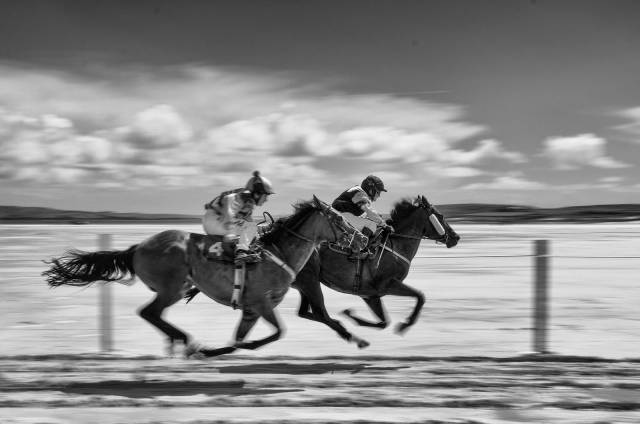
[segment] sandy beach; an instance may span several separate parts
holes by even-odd
[[[513,226],[453,225],[463,238],[457,248],[449,249],[424,241],[406,282],[424,291],[428,298],[418,323],[401,338],[391,327],[381,331],[356,327],[339,313],[348,306],[367,318],[369,313],[361,299],[324,289],[329,311],[372,345],[362,351],[340,339],[328,328],[296,317],[298,294],[292,289],[278,309],[287,331],[283,339],[255,352],[244,351],[205,361],[166,356],[164,342],[157,332],[135,314],[152,296],[141,282],[132,286],[114,285],[114,352],[100,354],[97,312],[98,288],[47,288],[40,274],[47,266],[40,261],[70,248],[97,250],[97,234],[113,234],[113,248],[125,248],[160,230],[162,226],[0,226],[2,237],[1,249],[3,342],[0,347],[0,423],[84,423],[99,414],[101,423],[301,422],[392,422],[501,423],[526,422],[583,423],[635,423],[640,421],[640,388],[637,369],[640,344],[637,307],[640,296],[637,281],[640,225],[633,223],[585,225],[519,225]],[[214,346],[228,344],[240,314],[199,295],[192,304],[179,303],[169,310],[168,318],[203,343]],[[551,247],[549,348],[554,356],[526,356],[531,352],[532,244],[535,239],[548,239]],[[413,302],[405,298],[382,298],[394,325],[409,314]],[[270,330],[260,323],[249,337],[258,337]]]

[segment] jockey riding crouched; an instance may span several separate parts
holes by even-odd
[[[223,236],[226,241],[238,240],[234,255],[235,271],[234,289],[231,303],[234,308],[238,306],[241,290],[244,284],[244,264],[249,261],[256,261],[260,258],[259,253],[251,252],[249,245],[257,234],[257,228],[252,223],[252,214],[255,206],[262,206],[267,200],[269,195],[274,194],[271,182],[260,175],[259,171],[255,171],[243,189],[238,189],[224,192],[205,205],[205,213],[202,220],[205,234]]]
[[[236,263],[253,258],[249,246],[251,242],[257,234],[257,228],[251,224],[253,221],[252,216],[255,206],[262,206],[267,200],[269,195],[274,194],[272,184],[256,170],[243,189],[238,189],[224,192],[205,205],[205,213],[203,219],[203,229],[209,235],[215,235],[224,236],[226,240],[238,239],[235,257]]]
[[[369,175],[358,185],[350,188],[341,193],[332,203],[332,207],[342,213],[346,220],[358,230],[363,231],[365,226],[370,230],[366,223],[365,219],[371,221],[376,224],[376,229],[380,227],[392,232],[394,231],[393,227],[385,223],[384,219],[372,208],[372,203],[377,200],[382,192],[386,192],[383,182],[379,177],[373,175]],[[357,257],[359,253],[358,251],[352,251],[352,257]]]

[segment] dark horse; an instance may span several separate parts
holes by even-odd
[[[424,196],[419,196],[412,200],[405,199],[395,204],[388,222],[396,231],[392,233],[382,233],[373,241],[377,244],[374,254],[365,259],[357,260],[349,258],[349,251],[323,244],[318,251],[313,253],[310,259],[298,275],[293,285],[301,293],[301,301],[298,316],[324,323],[334,330],[344,339],[351,340],[354,336],[345,329],[340,322],[331,318],[326,309],[320,283],[340,292],[360,296],[379,320],[378,322],[371,322],[355,315],[350,309],[342,312],[358,325],[379,328],[385,328],[389,323],[381,300],[382,296],[389,295],[415,297],[416,304],[410,316],[396,328],[402,334],[415,323],[425,300],[424,295],[419,291],[403,283],[409,271],[410,265],[423,239],[429,239],[443,243],[449,248],[456,246],[460,238],[443,217],[427,200]],[[445,231],[445,235],[440,235],[429,219],[433,213]]]
[[[168,337],[170,350],[177,341],[186,346],[185,353],[206,356],[214,356],[231,352],[238,348],[254,349],[281,338],[281,323],[274,308],[281,302],[296,275],[303,267],[314,250],[324,241],[343,243],[349,242],[361,248],[366,244],[366,238],[346,221],[338,212],[314,196],[313,200],[297,204],[293,214],[276,222],[270,231],[261,238],[264,259],[260,262],[247,265],[247,273],[242,301],[242,317],[235,334],[235,344],[217,349],[202,348],[191,341],[188,335],[162,318],[163,310],[181,299],[185,290],[193,285],[217,302],[229,306],[233,289],[234,271],[233,263],[207,260],[204,253],[211,243],[211,237],[175,230],[161,232],[125,250],[90,252],[72,251],[57,259],[51,259],[51,268],[43,273],[50,286],[70,285],[75,286],[85,286],[97,281],[117,281],[129,276],[138,276],[156,295],[153,300],[139,311],[140,316],[156,327]],[[244,342],[244,338],[261,316],[275,328],[275,333],[262,339]],[[354,337],[353,342],[361,342]]]

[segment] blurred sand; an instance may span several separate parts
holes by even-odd
[[[0,352],[0,423],[198,423],[338,423],[357,422],[390,423],[640,423],[639,347],[640,293],[637,277],[640,266],[640,223],[579,225],[454,225],[463,238],[453,250],[424,241],[406,282],[424,291],[428,299],[418,323],[402,338],[390,328],[378,330],[355,327],[338,313],[349,306],[365,317],[371,316],[361,299],[324,289],[329,312],[373,344],[364,351],[346,343],[325,326],[297,318],[298,294],[292,289],[278,310],[287,328],[284,338],[252,353],[245,351],[205,361],[166,358],[162,336],[136,315],[136,309],[151,299],[151,293],[141,282],[130,287],[113,284],[115,353],[98,355],[97,287],[48,289],[39,273],[47,268],[41,261],[71,248],[97,250],[97,234],[113,234],[113,248],[122,249],[168,227],[156,226],[69,225],[65,226],[0,226],[0,318],[3,324]],[[549,348],[560,356],[528,357],[520,355],[531,350],[532,241],[548,238],[551,247]],[[192,304],[179,303],[168,311],[168,319],[208,345],[221,346],[230,340],[240,314],[199,295]],[[414,301],[395,297],[382,298],[394,325],[409,315]],[[261,322],[249,336],[263,337],[270,329]],[[188,231],[200,231],[196,226],[181,226]]]
[[[298,293],[292,289],[278,309],[287,330],[284,338],[255,352],[246,352],[249,356],[280,355],[312,356],[325,355],[451,356],[456,355],[511,356],[531,351],[532,240],[550,239],[550,310],[549,349],[560,354],[599,356],[613,358],[637,357],[640,350],[639,312],[640,292],[637,277],[640,266],[640,223],[623,224],[553,225],[453,225],[463,238],[453,250],[425,241],[419,250],[406,282],[426,293],[427,301],[417,324],[402,337],[394,333],[393,326],[408,316],[413,306],[413,299],[387,296],[383,300],[393,324],[384,330],[356,327],[338,312],[350,306],[364,317],[372,317],[360,298],[324,289],[328,310],[355,333],[372,343],[364,352],[345,342],[326,327],[297,317]],[[97,250],[97,234],[113,234],[113,248],[123,249],[168,227],[159,225],[124,226],[112,225],[0,225],[0,300],[0,318],[4,324],[0,355],[59,353],[90,353],[98,351],[98,288],[47,287],[40,273],[47,268],[42,260],[59,255],[69,248]],[[136,315],[136,310],[152,298],[152,293],[139,282],[130,287],[113,283],[115,348],[123,354],[164,354],[164,341],[157,331]],[[240,314],[200,295],[190,304],[179,303],[168,309],[167,318],[205,344],[220,346],[230,341]],[[260,321],[249,337],[265,336],[272,330]],[[178,226],[184,230],[199,231],[198,226]]]

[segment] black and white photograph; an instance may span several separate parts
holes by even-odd
[[[640,1],[631,0],[0,0],[0,424],[350,424],[517,424],[640,424]]]

